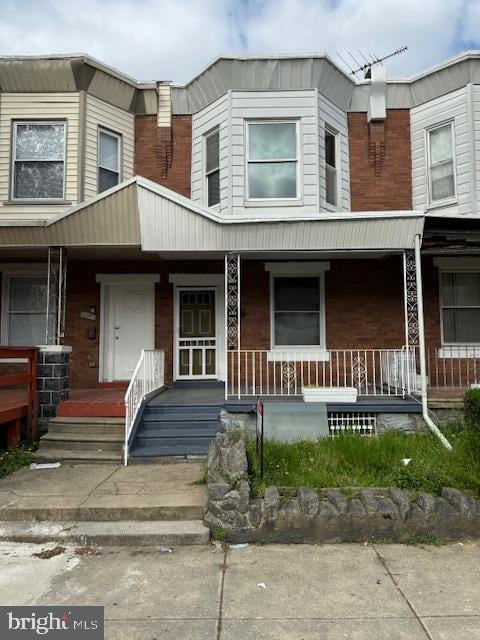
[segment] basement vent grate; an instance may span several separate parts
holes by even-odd
[[[335,437],[342,434],[356,434],[364,436],[376,435],[376,415],[372,413],[328,413],[328,423],[331,437]]]

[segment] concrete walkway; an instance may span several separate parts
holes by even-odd
[[[107,639],[116,640],[301,640],[480,640],[480,545],[470,543],[424,548],[397,545],[255,546],[225,551],[218,546],[180,547],[169,553],[157,548],[99,548],[96,555],[81,555],[69,546],[60,555],[44,560],[31,556],[41,548],[31,545],[8,545],[0,545],[0,604],[104,605]]]
[[[56,469],[20,470],[0,481],[0,520],[48,520],[52,521],[71,520],[100,520],[105,521],[134,519],[149,520],[170,520],[174,510],[185,519],[202,518],[206,497],[205,486],[194,484],[201,476],[201,465],[193,463],[172,463],[124,466],[93,464],[63,465]]]

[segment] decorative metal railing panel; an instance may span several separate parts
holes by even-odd
[[[416,385],[416,359],[415,350],[404,347],[397,349],[346,349],[328,350],[320,359],[313,353],[298,351],[283,352],[251,350],[228,351],[228,374],[227,393],[228,397],[277,396],[301,396],[305,387],[340,388],[356,388],[359,396],[406,396]]]
[[[124,464],[127,465],[128,461],[130,438],[135,421],[142,402],[146,395],[164,386],[165,366],[165,354],[163,350],[143,350],[127,390],[125,397],[126,416],[125,421]]]

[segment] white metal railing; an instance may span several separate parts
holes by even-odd
[[[397,349],[342,349],[328,350],[319,358],[315,352],[301,351],[283,351],[251,350],[229,351],[227,357],[227,397],[270,396],[301,396],[303,388],[311,386],[333,388],[355,387],[359,396],[404,396],[418,387],[418,376],[416,370],[416,354],[413,348],[402,347]]]
[[[128,464],[129,442],[131,433],[141,404],[146,395],[164,386],[165,359],[165,354],[163,350],[142,350],[140,358],[136,366],[125,396],[126,417],[125,422],[124,464]]]
[[[459,390],[468,388],[472,385],[476,385],[480,384],[480,346],[456,345],[454,346],[445,346],[438,348],[427,348],[426,357],[426,364],[428,384],[430,388],[441,390],[455,389]]]

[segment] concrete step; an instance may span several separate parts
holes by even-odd
[[[77,522],[73,521],[40,523],[30,522],[11,522],[0,521],[0,541],[16,542],[45,543],[52,542],[65,543],[70,542],[85,545],[144,546],[151,545],[176,546],[208,544],[210,533],[200,520],[182,521],[134,521],[124,520],[115,522],[105,522],[93,521]]]
[[[121,418],[113,418],[63,417],[57,417],[48,421],[48,433],[72,433],[101,434],[105,433],[123,435],[125,430],[125,421]]]
[[[177,404],[172,403],[158,404],[154,404],[151,402],[145,407],[145,415],[164,413],[185,414],[199,414],[208,413],[217,414],[222,410],[223,405],[212,403],[199,403]]]
[[[0,510],[0,517],[2,521],[19,522],[33,521],[50,523],[66,521],[83,522],[158,521],[193,521],[203,519],[206,502],[206,497],[204,493],[194,492],[185,493],[141,496],[133,495],[91,495],[82,501],[68,496],[60,496],[54,499],[47,500],[24,498],[20,497]]]
[[[143,443],[139,444],[135,443],[133,448],[130,453],[131,458],[148,457],[176,456],[183,457],[206,455],[208,452],[208,448],[212,438],[199,438],[192,442],[182,443],[179,439],[171,443],[167,441],[151,442]]]
[[[35,462],[59,462],[75,464],[83,463],[88,464],[97,463],[101,464],[106,463],[120,464],[121,460],[121,453],[113,451],[84,450],[39,448],[35,455]]]
[[[108,451],[121,452],[123,446],[124,440],[122,436],[115,434],[100,434],[68,433],[48,433],[40,438],[40,451],[53,449],[62,450],[62,449],[84,451]]]

